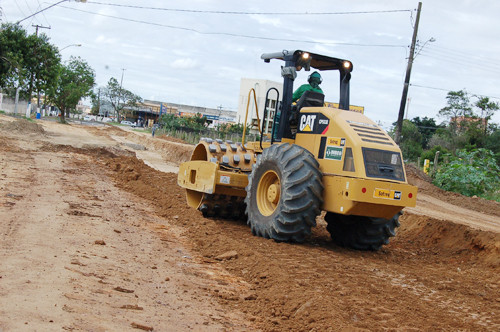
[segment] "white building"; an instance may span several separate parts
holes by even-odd
[[[256,79],[242,78],[240,84],[240,89],[238,105],[237,120],[238,123],[244,123],[248,100],[251,89],[255,90],[257,105],[259,119],[262,121],[264,112],[266,94],[270,88],[276,88],[279,92],[279,99],[282,99],[283,89],[283,85],[282,83],[261,79]],[[269,99],[267,104],[268,110],[265,133],[269,133],[272,128],[272,121],[278,104],[276,90],[271,90],[268,95]],[[256,107],[253,94],[253,91],[250,95],[250,102],[248,106],[248,110],[247,125],[250,125],[252,129],[256,131],[258,130],[257,125],[258,124],[257,117]]]

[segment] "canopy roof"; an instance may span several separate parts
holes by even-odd
[[[337,58],[327,56],[300,50],[284,50],[281,52],[261,54],[261,58],[266,62],[270,62],[271,59],[276,59],[286,61],[292,61],[297,68],[299,70],[305,67],[307,71],[309,66],[321,71],[326,70],[339,70],[351,72],[353,68],[352,63],[348,60]]]

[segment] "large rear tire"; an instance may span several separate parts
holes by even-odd
[[[315,217],[320,213],[320,208],[323,201],[322,196],[323,189],[322,174],[319,169],[319,164],[311,153],[300,146],[285,143],[280,145],[276,144],[264,150],[262,154],[253,167],[246,190],[247,194],[245,199],[248,222],[254,235],[270,238],[279,241],[286,241],[303,242],[306,236],[311,234],[311,227],[316,225]]]
[[[368,250],[377,251],[384,245],[388,244],[390,237],[394,237],[396,233],[396,228],[400,225],[398,220],[401,212],[397,213],[393,218],[389,219],[357,216],[347,216],[328,212],[325,217],[327,224],[327,230],[330,232],[332,239],[337,245],[358,250]]]

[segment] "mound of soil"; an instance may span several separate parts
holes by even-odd
[[[190,144],[185,141],[181,139],[174,137],[173,137],[166,135],[157,135],[159,136],[154,136],[156,137],[167,141],[179,143],[186,144]]]
[[[400,220],[402,226],[398,229],[398,233],[390,247],[398,247],[409,244],[416,247],[421,252],[425,251],[447,260],[452,260],[456,262],[474,262],[481,261],[494,268],[500,267],[500,234],[492,232],[474,229],[464,225],[438,219],[406,213]]]
[[[9,122],[0,123],[0,129],[4,131],[30,134],[34,134],[45,135],[45,131],[42,126],[38,124],[25,119],[17,119],[17,120]]]

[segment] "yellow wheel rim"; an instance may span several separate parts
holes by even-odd
[[[280,194],[281,187],[280,180],[277,173],[269,169],[260,179],[257,190],[256,200],[260,213],[265,216],[269,216],[274,213],[279,203],[280,199]]]

